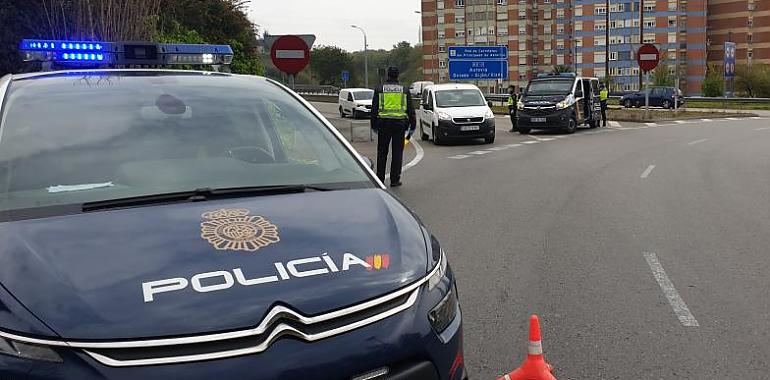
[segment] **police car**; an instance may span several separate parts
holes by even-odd
[[[465,379],[460,312],[454,278],[440,244],[413,213],[385,190],[366,162],[322,116],[299,96],[271,79],[207,71],[175,71],[164,69],[108,69],[115,66],[165,67],[173,64],[225,66],[233,57],[229,46],[52,41],[25,40],[21,46],[26,60],[65,70],[6,76],[0,80],[0,318],[0,377],[18,379],[353,379]]]

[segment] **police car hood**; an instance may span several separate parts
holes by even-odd
[[[385,191],[378,189],[361,189],[258,197],[254,198],[145,207],[0,223],[0,283],[38,318],[62,338],[84,340],[123,339],[187,335],[256,327],[272,306],[285,305],[304,315],[311,316],[368,300],[405,286],[425,276],[429,265],[423,228],[409,211]],[[148,299],[146,288],[158,290],[162,281],[182,289],[155,293]]]
[[[521,101],[526,106],[541,106],[552,105],[565,100],[568,94],[562,95],[527,95],[523,96]]]

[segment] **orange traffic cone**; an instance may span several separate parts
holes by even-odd
[[[530,326],[529,337],[528,354],[526,359],[520,367],[509,374],[499,378],[498,380],[556,380],[551,371],[551,366],[545,362],[542,346],[540,326],[538,317],[535,315],[530,316]]]

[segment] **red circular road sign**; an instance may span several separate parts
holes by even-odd
[[[658,49],[652,44],[643,44],[637,52],[637,61],[639,65],[640,69],[646,72],[650,71],[656,68],[659,63],[660,59],[660,54]]]
[[[292,35],[287,35],[278,38],[273,44],[271,50],[271,58],[276,67],[283,72],[292,75],[296,75],[306,67],[310,61],[310,51],[306,42],[300,37]]]

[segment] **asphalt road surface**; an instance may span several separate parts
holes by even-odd
[[[472,379],[493,379],[519,365],[526,353],[528,315],[536,313],[542,318],[545,354],[559,379],[766,379],[770,378],[770,141],[770,123],[767,119],[703,120],[663,126],[625,124],[567,135],[552,133],[522,136],[505,132],[511,124],[501,116],[496,144],[457,144],[439,147],[424,141],[425,158],[404,175],[404,187],[392,190],[427,223],[442,243],[457,276],[464,317],[466,364]]]

